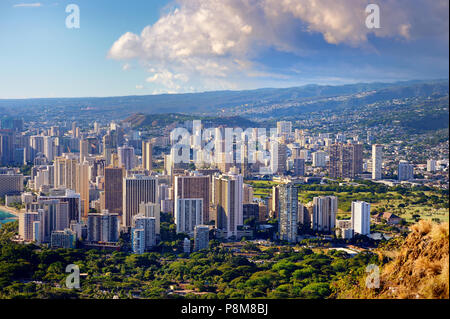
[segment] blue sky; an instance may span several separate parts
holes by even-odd
[[[180,0],[176,2],[159,0],[109,0],[35,1],[1,0],[0,8],[0,98],[111,96],[187,92],[223,89],[247,89],[263,87],[286,87],[311,83],[326,84],[444,78],[448,78],[448,1],[432,0],[416,0],[380,1],[381,30],[370,30],[364,25],[366,0],[319,0],[315,6],[311,6],[311,0],[294,0],[290,2],[270,0]],[[71,2],[80,7],[80,29],[66,29],[66,7]]]

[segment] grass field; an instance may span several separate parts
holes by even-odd
[[[350,217],[351,209],[351,202],[356,200],[365,201],[371,204],[371,212],[391,212],[403,218],[409,222],[415,221],[414,215],[419,215],[421,219],[431,220],[434,219],[443,222],[449,222],[448,196],[432,191],[409,191],[405,196],[396,191],[391,190],[383,193],[357,191],[357,192],[348,191],[348,187],[344,189],[339,187],[332,191],[326,191],[308,190],[300,185],[299,196],[299,201],[306,204],[312,201],[314,197],[321,196],[338,196],[338,215],[341,219]],[[271,196],[273,186],[278,185],[278,183],[270,181],[245,181],[254,187],[254,196],[260,198]]]

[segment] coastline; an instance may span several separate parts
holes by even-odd
[[[11,214],[15,216],[15,218],[18,218],[19,216],[19,211],[18,211],[15,209],[10,207],[4,206],[0,206],[0,211],[6,212]]]

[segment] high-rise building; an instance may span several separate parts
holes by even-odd
[[[90,184],[89,179],[90,165],[86,161],[77,165],[76,191],[80,194],[81,202],[81,211],[82,217],[86,218],[89,211],[89,192]]]
[[[287,138],[289,138],[292,134],[292,122],[288,121],[281,121],[277,122],[277,135],[279,136],[283,136]]]
[[[243,184],[243,202],[244,204],[248,204],[253,203],[254,195],[254,191],[252,186],[248,184]]]
[[[177,199],[177,202],[175,210],[175,216],[176,232],[179,233],[193,234],[195,226],[203,224],[203,199],[200,198],[198,199],[182,198],[184,199]]]
[[[131,244],[133,253],[138,254],[143,254],[145,251],[145,233],[144,229],[140,228],[133,228],[131,232]]]
[[[312,155],[312,166],[315,167],[325,167],[326,165],[326,153],[321,151],[317,151],[319,152],[314,152]]]
[[[318,197],[313,197],[313,208],[312,229],[316,231],[325,232],[331,232],[335,226],[335,223],[338,205],[337,198],[334,196],[322,196]]]
[[[141,215],[137,215],[135,216],[134,217],[134,229],[140,229],[144,230],[144,250],[147,251],[153,248],[156,244],[156,230],[155,232],[156,219],[153,217],[146,217]]]
[[[60,157],[56,157],[54,164],[55,168],[54,169],[54,180],[55,178],[54,184],[55,188],[67,188],[76,191],[77,164],[80,162],[77,156],[73,154],[64,154]]]
[[[152,170],[152,146],[151,142],[147,141],[143,141],[142,144],[142,167],[147,170],[150,171]]]
[[[354,201],[351,208],[352,214],[352,227],[355,233],[363,235],[370,235],[370,204],[362,201]]]
[[[279,214],[279,189],[277,186],[273,186],[272,189],[272,193],[270,209],[270,213],[273,218],[278,218]]]
[[[13,160],[14,150],[15,134],[13,130],[7,129],[0,129],[0,165],[4,166],[12,164]]]
[[[233,236],[237,236],[237,225],[243,225],[243,179],[242,175],[228,174],[230,175],[213,176],[213,190],[212,192],[213,196],[212,201],[217,208],[215,224],[217,228],[226,232],[228,238]]]
[[[64,230],[60,230],[52,231],[51,236],[51,240],[50,244],[52,248],[63,248],[67,249],[71,248],[75,248],[76,238],[76,234],[72,231],[70,229],[66,229]]]
[[[125,176],[125,172],[124,168],[112,167],[106,167],[104,171],[105,178],[104,183],[104,207],[101,207],[112,213],[118,213],[120,220],[122,219],[123,201],[123,180]]]
[[[362,173],[363,163],[363,145],[358,143],[359,144],[347,144],[338,143],[330,145],[329,150],[330,155],[329,166],[329,176],[332,178],[355,178],[357,175]]]
[[[188,238],[184,238],[183,245],[183,252],[187,254],[189,254],[191,249],[191,242]]]
[[[372,179],[375,180],[380,180],[382,177],[382,172],[383,152],[383,146],[378,144],[374,144],[373,146],[372,144]]]
[[[35,221],[39,221],[39,214],[37,211],[33,212],[27,212],[21,212],[19,215],[19,234],[20,238],[26,241],[33,241],[33,224]]]
[[[9,173],[7,174],[0,174],[0,196],[19,194],[23,191],[24,187],[24,182],[23,184],[24,176],[20,174],[15,174]]]
[[[111,213],[106,210],[103,210],[102,213],[89,213],[87,227],[88,227],[87,240],[90,242],[104,242],[108,243],[117,242],[119,238],[119,217],[117,213]]]
[[[43,139],[43,151],[45,156],[49,162],[53,161],[54,159],[54,153],[55,147],[54,142],[52,137],[48,136],[44,136]]]
[[[294,176],[304,176],[305,174],[305,159],[302,159],[298,158],[293,160],[293,164]]]
[[[354,235],[354,231],[352,223],[352,219],[348,220],[344,220],[336,220],[336,236],[339,238],[345,239],[349,239],[353,238]]]
[[[44,136],[38,135],[33,135],[35,136],[30,136],[30,140],[31,160],[35,160],[33,159],[39,154],[44,154]]]
[[[27,205],[27,212],[23,217],[23,225],[19,220],[19,233],[22,231],[21,237],[28,241],[30,232],[38,231],[39,243],[49,243],[51,240],[51,232],[57,230],[64,230],[70,226],[69,217],[69,204],[56,199],[38,199],[38,202]],[[33,224],[35,221],[39,221],[39,229],[34,229],[35,225]],[[32,224],[33,226],[33,231],[29,228]],[[37,216],[33,214],[37,211]]]
[[[261,222],[265,222],[269,217],[268,209],[267,205],[262,202],[259,202],[258,205],[259,215],[259,219],[257,219]]]
[[[126,171],[134,169],[135,167],[136,160],[135,157],[135,152],[133,147],[126,145],[123,146],[118,148],[118,150],[119,166],[124,167]]]
[[[276,174],[281,175],[285,174],[286,170],[287,151],[287,147],[285,144],[281,144],[278,142],[273,142],[271,143],[270,152],[270,165],[272,173],[272,174]]]
[[[87,140],[81,139],[80,142],[80,147],[79,145],[80,151],[80,163],[83,163],[88,155],[89,155],[89,143]]]
[[[427,171],[430,172],[436,172],[436,160],[431,159],[427,161]]]
[[[280,240],[287,241],[293,243],[297,242],[298,218],[298,188],[291,184],[284,184],[277,186],[279,190],[279,200],[278,204],[279,208],[279,232]]]
[[[123,183],[123,226],[128,227],[132,227],[132,220],[133,216],[137,215],[139,211],[139,205],[142,203],[159,203],[158,188],[158,180],[155,176],[134,175],[130,177],[124,178]]]
[[[256,203],[244,203],[243,206],[243,218],[244,222],[249,219],[253,219],[256,221],[260,220],[259,219],[259,205]]]
[[[311,229],[311,225],[312,217],[311,219],[312,213],[312,208],[310,205],[304,206],[300,201],[298,204],[298,221],[302,226],[302,228],[307,229]]]
[[[139,215],[142,216],[147,217],[151,217],[155,218],[155,231],[156,235],[160,235],[160,218],[161,208],[160,204],[154,203],[141,203],[139,206]]]
[[[209,227],[205,225],[197,225],[194,230],[194,251],[198,251],[204,249],[208,249],[209,245]]]
[[[189,198],[203,198],[203,220],[202,224],[208,224],[210,219],[209,216],[210,192],[211,179],[210,176],[205,176],[197,174],[191,174],[193,175],[179,176],[175,176],[174,181],[174,211],[177,212],[178,199]]]
[[[414,169],[413,165],[408,163],[408,161],[405,161],[403,160],[399,162],[398,169],[398,180],[401,181],[408,181],[413,179],[414,177]]]
[[[49,200],[57,200],[60,202],[68,204],[69,225],[71,221],[79,222],[81,219],[81,203],[80,194],[76,193],[72,190],[62,188],[64,189],[51,189],[49,196],[39,196],[37,200],[38,203]],[[31,210],[36,209],[32,204],[27,205],[27,210]]]

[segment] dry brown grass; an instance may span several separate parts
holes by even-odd
[[[449,224],[433,224],[427,221],[421,221],[410,228],[411,232],[400,249],[397,257],[383,268],[381,279],[382,286],[379,298],[419,298],[426,299],[449,298]]]
[[[449,223],[437,224],[426,221],[421,221],[411,227],[411,232],[396,252],[388,251],[381,251],[382,256],[390,255],[393,259],[382,267],[380,282],[380,288],[376,290],[364,288],[358,288],[355,290],[344,292],[339,296],[346,298],[351,294],[352,298],[413,299],[449,299]]]

